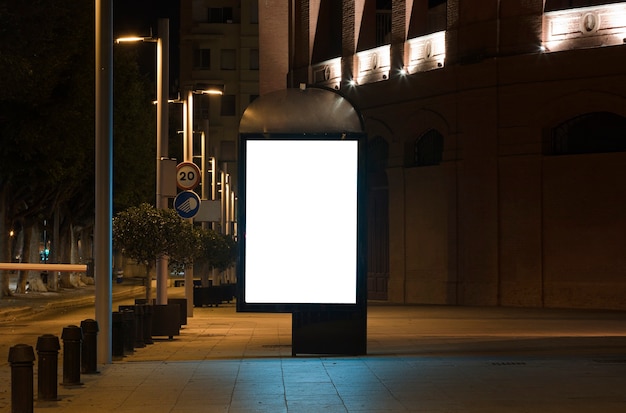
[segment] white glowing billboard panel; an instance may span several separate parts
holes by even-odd
[[[340,304],[357,304],[357,196],[359,143],[355,140],[281,140],[246,140],[245,181],[245,252],[244,257],[245,279],[243,297],[247,304],[296,304],[303,303]]]

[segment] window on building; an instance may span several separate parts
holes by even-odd
[[[342,6],[343,2],[339,1],[332,1],[328,0],[320,3],[316,35],[314,41],[311,59],[312,63],[316,63],[335,58],[341,56],[341,45],[343,21],[342,20]]]
[[[380,46],[391,43],[391,32],[392,10],[392,0],[376,0],[376,46]]]
[[[221,100],[221,116],[236,116],[236,95],[222,95]]]
[[[259,50],[257,49],[250,49],[249,54],[249,65],[250,70],[259,70]]]
[[[563,155],[616,152],[626,152],[626,118],[616,114],[607,112],[596,112],[575,117],[564,122],[552,129],[544,151],[545,155]]]
[[[431,166],[438,165],[442,162],[443,148],[443,135],[434,129],[430,129],[417,139],[414,148],[414,166]]]
[[[223,7],[221,8],[217,7],[212,7],[208,9],[208,23],[233,23],[233,7]]]
[[[193,65],[194,69],[210,70],[211,66],[211,56],[210,49],[194,49],[194,56]]]
[[[236,70],[236,49],[221,49],[221,64],[220,68],[223,70]]]
[[[193,104],[194,114],[194,119],[202,119],[204,120],[209,119],[210,102],[210,98],[203,96],[197,96],[194,100],[194,106]]]
[[[408,38],[411,39],[437,32],[446,30],[447,26],[447,0],[428,0],[427,4],[427,8],[421,7],[413,7],[411,10],[411,16],[408,29]]]
[[[559,10],[563,10],[583,7],[596,6],[608,4],[618,3],[623,2],[620,0],[546,0],[544,10],[546,12]]]

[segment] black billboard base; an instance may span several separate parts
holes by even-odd
[[[298,311],[292,313],[292,356],[303,355],[347,355],[354,356],[366,354],[367,340],[367,317],[366,310],[362,311]]]

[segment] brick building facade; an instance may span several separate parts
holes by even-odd
[[[370,218],[369,297],[396,303],[626,309],[626,102],[626,2],[567,0],[488,0],[479,2],[464,0],[296,0],[271,4],[282,11],[274,16],[259,2],[261,63],[268,49],[276,66],[261,64],[260,77],[269,72],[275,81],[267,90],[304,83],[335,89],[351,100],[362,113],[370,141],[369,174]],[[289,36],[272,43],[272,27],[289,27]]]

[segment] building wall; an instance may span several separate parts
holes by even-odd
[[[370,138],[383,137],[389,145],[386,174],[389,194],[389,260],[388,301],[402,303],[601,308],[626,309],[626,254],[621,253],[626,242],[626,215],[623,210],[626,199],[626,152],[552,156],[544,152],[545,142],[554,126],[585,113],[610,112],[626,117],[626,48],[621,39],[626,37],[619,15],[626,15],[626,3],[612,4],[605,10],[598,0],[589,4],[597,9],[564,9],[571,21],[579,22],[586,13],[596,13],[600,25],[587,30],[569,22],[570,32],[559,32],[560,13],[544,13],[544,2],[536,0],[486,1],[449,0],[446,4],[445,62],[435,65],[421,64],[426,70],[400,75],[401,65],[409,61],[408,39],[398,39],[398,32],[410,33],[411,19],[399,32],[397,26],[424,7],[425,2],[394,1],[392,38],[390,66],[383,77],[369,76],[354,86],[348,84],[357,71],[348,72],[346,62],[356,60],[344,47],[341,69],[334,69],[332,61],[292,64],[293,85],[305,82],[338,89],[362,111]],[[442,162],[434,166],[412,166],[411,161],[416,140],[428,129],[436,129],[445,137]],[[357,26],[354,21],[371,21],[371,16],[358,16],[359,10],[369,10],[368,2],[344,1],[344,27]],[[312,2],[300,1],[298,8],[310,10],[297,18],[315,15]],[[343,44],[358,47],[359,38]],[[327,76],[316,76],[323,67]],[[342,29],[342,37],[354,35]],[[400,49],[400,59],[392,58]]]
[[[259,25],[259,43],[261,48],[260,61],[260,67],[263,68],[260,72],[259,87],[260,94],[265,94],[277,90],[284,89],[287,82],[289,47],[290,42],[289,17],[289,2],[278,0],[258,0],[259,17],[259,21],[264,23]]]
[[[224,90],[223,96],[207,95],[194,95],[193,100],[193,126],[195,143],[194,160],[201,169],[210,170],[209,157],[217,159],[216,179],[219,183],[222,173],[227,174],[224,185],[229,182],[229,188],[237,188],[237,145],[239,133],[239,122],[243,113],[250,102],[260,94],[260,65],[268,65],[259,54],[259,21],[263,13],[268,13],[257,0],[181,0],[180,5],[181,26],[180,41],[180,89],[182,98],[187,98],[189,90],[202,89],[201,85],[222,85]],[[207,165],[200,165],[200,151],[199,136],[203,132],[206,138],[206,147]],[[232,231],[232,223],[220,222],[223,231]],[[215,186],[216,200],[221,197],[221,188]],[[200,52],[208,54],[199,59]],[[223,218],[232,222],[234,217]],[[230,106],[234,99],[234,107]],[[226,106],[233,110],[225,110]],[[229,208],[223,206],[223,211]]]

